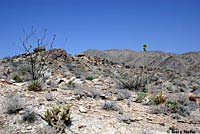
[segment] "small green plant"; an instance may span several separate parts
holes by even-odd
[[[171,109],[173,111],[177,111],[178,107],[178,103],[174,101],[169,100],[168,102],[167,100],[167,107]]]
[[[148,93],[142,92],[138,92],[137,95],[136,102],[140,103],[146,98],[147,94]]]
[[[55,106],[51,109],[48,109],[45,113],[44,117],[45,121],[47,121],[49,125],[55,128],[57,128],[55,129],[59,132],[64,132],[65,128],[71,125],[70,109],[70,106],[65,106],[61,105],[59,106]]]
[[[88,76],[87,75],[86,80],[89,80],[91,81],[95,78],[93,76]]]
[[[36,114],[35,113],[30,111],[26,111],[26,113],[22,116],[22,120],[26,122],[33,123],[37,118]]]
[[[17,83],[23,82],[23,81],[19,75],[15,74],[14,74],[12,79],[16,81],[14,82],[19,82]]]
[[[32,81],[28,86],[28,90],[33,91],[41,91],[42,89],[41,84],[40,86],[40,82],[35,80],[36,81]]]

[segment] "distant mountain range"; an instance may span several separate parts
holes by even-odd
[[[153,67],[158,67],[162,68],[171,69],[178,71],[186,71],[200,72],[200,51],[196,52],[190,52],[181,54],[167,53],[160,51],[150,51],[148,52],[147,53],[147,58],[148,66]],[[90,49],[81,53],[87,56],[95,56],[117,63],[125,63],[123,64],[128,65],[137,66],[135,67],[143,66],[146,60],[144,53],[145,52],[138,52],[127,49],[119,50],[118,49],[102,50]]]

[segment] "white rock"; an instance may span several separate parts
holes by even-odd
[[[88,111],[88,109],[82,106],[80,106],[79,109],[80,112],[83,113],[87,113]]]
[[[27,130],[31,130],[32,128],[32,126],[29,126],[25,129]]]

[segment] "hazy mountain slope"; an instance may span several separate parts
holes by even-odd
[[[151,52],[147,52],[147,61],[149,66],[152,67],[157,67],[173,69],[179,71],[183,71],[187,70],[191,71],[200,72],[200,52],[190,52],[182,54],[165,53],[160,51],[149,51]],[[88,56],[95,56],[99,57],[103,59],[107,59],[114,62],[119,63],[123,63],[127,65],[132,65],[138,67],[138,66],[142,66],[145,62],[146,59],[143,52],[138,52],[126,49],[123,50],[113,49],[101,51],[102,50],[89,49],[91,50],[88,50],[81,53],[84,54]]]

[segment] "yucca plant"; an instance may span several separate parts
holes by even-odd
[[[33,91],[41,91],[42,89],[42,87],[39,81],[35,80],[36,81],[32,81],[28,86],[28,90]]]

